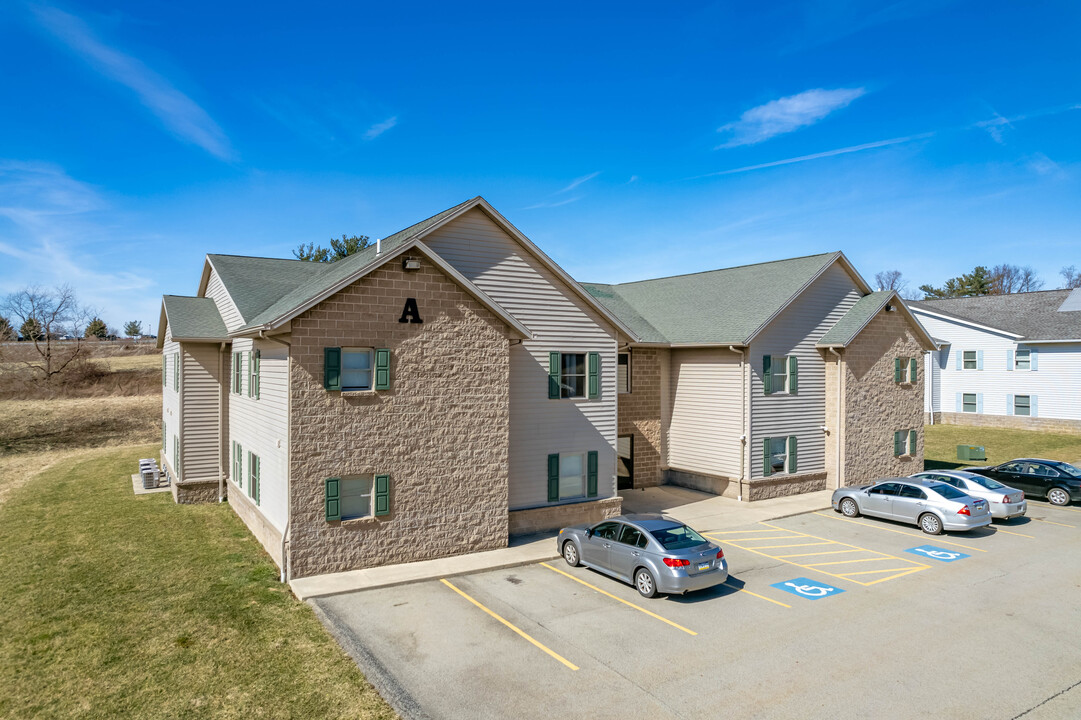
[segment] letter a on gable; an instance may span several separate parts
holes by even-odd
[[[399,323],[422,323],[423,321],[419,314],[417,303],[415,298],[407,298],[404,306],[402,315],[399,319]]]

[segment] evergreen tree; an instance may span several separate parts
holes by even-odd
[[[39,321],[33,317],[28,317],[22,324],[20,328],[20,334],[23,339],[28,340],[41,340],[45,339],[45,334]]]
[[[17,340],[17,335],[9,320],[5,316],[0,316],[0,341],[12,341]]]
[[[301,243],[297,249],[293,251],[294,257],[300,260],[316,262],[333,262],[354,254],[367,247],[371,244],[369,236],[347,236],[343,234],[341,239],[330,238],[330,248],[325,248],[321,246],[316,246],[312,243],[305,244]]]
[[[84,337],[89,338],[95,337],[101,339],[107,338],[108,333],[108,329],[104,321],[98,317],[94,317],[88,324],[84,333]]]
[[[130,338],[135,338],[141,336],[142,334],[141,322],[137,321],[128,321],[124,327],[124,334]]]

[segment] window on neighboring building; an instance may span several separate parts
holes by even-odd
[[[258,399],[260,395],[260,368],[261,362],[260,355],[260,351],[248,352],[249,379],[248,396]]]
[[[768,476],[778,473],[797,473],[797,438],[794,436],[764,438],[763,445],[763,475]]]
[[[772,385],[771,390],[772,393],[783,393],[787,391],[788,368],[788,362],[789,358],[785,356],[775,356],[772,361],[771,376],[771,381]]]
[[[619,393],[631,393],[630,376],[630,352],[618,353],[617,363],[617,389]]]
[[[1014,402],[1013,414],[1019,416],[1031,416],[1031,397],[1028,395],[1015,395],[1013,400]]]
[[[340,498],[341,502],[341,520],[346,520],[364,517],[372,515],[372,502],[374,475],[366,475],[346,476],[341,478]]]
[[[242,352],[232,352],[232,392],[239,395],[242,391],[242,381],[243,377],[242,364]]]
[[[797,393],[797,358],[793,356],[779,356],[763,355],[762,364],[763,389],[766,395],[781,393],[793,395]]]
[[[771,473],[779,473],[785,471],[787,460],[787,438],[771,438],[770,453],[770,467]]]
[[[233,441],[233,469],[232,478],[238,487],[243,488],[243,453],[241,443]]]
[[[584,397],[586,393],[586,355],[582,353],[562,353],[560,357],[560,398],[567,398]]]
[[[978,362],[977,351],[973,350],[965,350],[963,353],[963,369],[968,370],[974,370],[978,369]]]
[[[1031,351],[1028,349],[1019,349],[1016,350],[1014,362],[1015,370],[1030,370],[1031,364]]]
[[[911,455],[915,455],[917,451],[918,436],[916,430],[905,430],[895,431],[894,436],[894,456]]]
[[[372,370],[373,350],[369,348],[341,348],[341,391],[372,390]]]
[[[977,413],[977,393],[964,393],[962,396],[962,412],[967,413]]]
[[[248,494],[258,506],[260,502],[261,486],[260,478],[261,466],[261,461],[259,456],[250,452],[248,453],[249,471],[249,475]]]
[[[559,459],[559,500],[586,496],[586,476],[585,453],[572,453],[570,454],[560,454]]]

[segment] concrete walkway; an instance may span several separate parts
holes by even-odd
[[[557,532],[511,538],[509,547],[458,556],[294,579],[289,582],[295,595],[302,600],[522,565],[540,562],[559,557],[554,540]],[[748,503],[674,486],[662,486],[641,490],[622,490],[624,513],[663,513],[704,533],[829,508],[831,491],[827,490],[795,496],[770,499]]]

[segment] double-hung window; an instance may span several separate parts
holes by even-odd
[[[763,355],[762,376],[764,393],[768,395],[782,393],[792,395],[797,394],[798,384],[798,365],[796,356],[779,356]]]
[[[232,478],[239,488],[243,488],[243,452],[241,443],[233,441],[233,467]]]
[[[1013,414],[1019,416],[1031,416],[1031,395],[1014,395],[1013,400],[1014,405],[1013,410]]]
[[[260,395],[260,376],[261,354],[259,349],[248,353],[248,371],[249,375],[248,396],[258,399]]]
[[[343,348],[341,350],[341,391],[360,391],[372,389],[372,376],[373,350],[369,348]]]
[[[763,439],[763,476],[767,477],[773,474],[784,473],[795,473],[797,469],[797,438],[793,436],[771,437]]]
[[[599,466],[599,454],[595,450],[586,452],[558,453],[549,454],[547,459],[548,481],[548,501],[552,502],[585,497],[594,497],[598,495]]]
[[[1014,370],[1024,370],[1026,371],[1031,369],[1031,349],[1019,349],[1015,351],[1014,362]]]
[[[962,353],[962,369],[967,370],[974,370],[978,369],[978,356],[976,350],[964,350]]]
[[[341,519],[346,520],[366,517],[372,514],[371,506],[374,477],[373,475],[342,476],[340,493],[341,501]]]
[[[257,506],[260,504],[261,485],[260,479],[261,469],[261,461],[259,456],[251,452],[248,453],[249,471],[249,476],[248,493]]]
[[[915,455],[917,451],[918,439],[917,430],[905,430],[895,431],[894,436],[894,456],[910,455]]]
[[[977,413],[977,393],[962,393],[962,412],[967,413]]]
[[[583,397],[586,393],[586,357],[584,353],[562,353],[560,369],[560,398],[567,398]]]
[[[913,384],[917,382],[918,378],[918,362],[916,358],[894,358],[894,383],[900,383]]]
[[[553,351],[549,353],[549,372],[548,395],[549,399],[585,398],[594,399],[600,397],[600,353],[565,353]]]
[[[236,394],[241,394],[243,377],[242,360],[243,354],[240,352],[232,352],[232,392]]]

